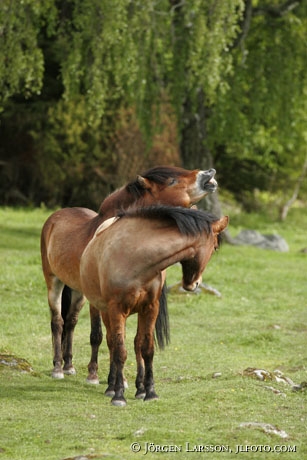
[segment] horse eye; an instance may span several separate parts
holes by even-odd
[[[170,178],[169,182],[169,186],[173,185],[177,183],[177,180],[174,178]]]

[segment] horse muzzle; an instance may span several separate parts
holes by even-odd
[[[204,171],[199,171],[199,182],[201,189],[206,191],[209,192],[215,192],[218,186],[217,182],[214,178],[216,171],[215,169],[211,168],[211,169]]]
[[[195,291],[200,285],[202,281],[202,277],[200,277],[200,278],[193,282],[194,283],[186,284],[183,282],[182,286],[184,290],[189,291]]]

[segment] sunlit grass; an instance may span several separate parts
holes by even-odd
[[[0,354],[13,354],[28,361],[34,369],[34,374],[23,373],[17,368],[0,365],[0,396],[1,408],[0,459],[28,460],[33,459],[56,460],[84,455],[95,458],[128,459],[143,456],[148,442],[158,446],[182,446],[182,452],[161,452],[162,458],[194,458],[192,453],[186,451],[186,441],[193,445],[229,445],[233,451],[226,458],[237,458],[245,453],[235,454],[236,445],[296,445],[297,453],[283,453],[283,459],[307,459],[306,434],[307,413],[306,404],[306,391],[293,392],[289,385],[272,381],[263,382],[241,375],[248,366],[272,371],[279,369],[296,383],[306,381],[307,354],[306,349],[307,323],[307,256],[298,251],[306,246],[307,215],[296,209],[284,224],[271,222],[259,216],[237,216],[229,227],[233,237],[243,228],[255,228],[263,233],[277,232],[287,240],[291,251],[282,254],[248,247],[223,246],[213,257],[204,275],[204,281],[222,292],[221,298],[206,294],[172,294],[169,298],[171,344],[164,352],[156,351],[154,362],[156,389],[160,399],[152,404],[134,400],[135,362],[132,342],[136,326],[135,317],[129,318],[127,328],[128,355],[125,372],[130,386],[126,393],[128,404],[124,409],[114,408],[104,395],[108,366],[108,357],[105,340],[101,348],[99,372],[101,383],[98,387],[86,385],[85,381],[90,354],[88,305],[82,310],[75,335],[74,362],[79,374],[57,382],[50,378],[52,363],[50,321],[45,288],[40,266],[39,241],[40,229],[49,212],[44,210],[0,209],[1,234],[0,247],[1,311]],[[270,423],[290,435],[286,440],[253,428],[239,428],[242,422]],[[168,269],[168,285],[180,280],[180,266]],[[273,453],[250,452],[245,456],[252,459],[272,458]],[[142,450],[138,455],[130,450],[131,442],[139,442]],[[269,386],[281,391],[285,396],[272,393]],[[157,453],[147,453],[148,458],[156,457]]]

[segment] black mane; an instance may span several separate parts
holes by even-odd
[[[159,184],[165,184],[168,179],[171,178],[176,178],[185,174],[186,174],[186,170],[183,169],[178,167],[166,166],[157,166],[152,168],[141,174],[142,176],[143,177],[149,180]]]
[[[184,174],[186,172],[181,168],[177,167],[165,166],[157,166],[148,170],[141,174],[141,176],[149,180],[158,184],[164,185],[168,179],[172,178],[176,178]],[[141,197],[145,194],[145,190],[136,178],[135,180],[127,184],[126,189],[127,191],[137,198]]]
[[[170,220],[174,222],[178,228],[181,234],[188,236],[195,236],[204,231],[208,234],[211,232],[211,224],[218,219],[212,214],[202,210],[192,209],[177,206],[176,207],[161,205],[153,205],[148,207],[138,208],[131,208],[122,211],[117,215],[120,217],[138,217],[150,219],[159,219]]]

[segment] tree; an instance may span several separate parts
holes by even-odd
[[[0,165],[7,175],[0,186],[4,190],[15,186],[27,197],[37,202],[54,197],[54,201],[64,204],[85,198],[90,190],[104,191],[118,184],[110,179],[112,172],[130,168],[117,168],[118,158],[112,149],[119,134],[122,140],[125,136],[118,122],[123,113],[136,114],[147,146],[140,140],[137,145],[144,145],[144,158],[151,158],[148,151],[152,135],[163,128],[165,109],[175,112],[182,164],[188,168],[217,168],[221,185],[235,193],[236,197],[246,203],[256,187],[276,194],[291,189],[297,182],[305,160],[307,92],[306,30],[307,6],[302,0],[163,0],[156,1],[128,0],[47,0],[41,3],[34,0],[3,0],[0,7],[0,92],[1,128]],[[134,157],[134,145],[130,135],[126,155]],[[218,199],[211,203],[218,211]],[[299,191],[304,192],[304,180]],[[168,120],[174,120],[171,112]],[[137,126],[135,118],[131,125]]]
[[[242,13],[244,5],[242,1],[200,1],[182,2],[178,0],[171,1],[173,8],[173,62],[171,88],[172,98],[177,109],[179,124],[181,131],[181,152],[184,164],[188,167],[197,165],[202,168],[211,167],[213,162],[207,139],[207,123],[214,105],[218,88],[225,88],[223,81],[232,68],[232,57],[230,51],[231,45],[239,30],[238,23]]]
[[[216,165],[229,165],[225,169],[224,184],[236,193],[237,198],[244,199],[242,192],[247,191],[243,180],[249,177],[250,189],[256,188],[282,194],[281,200],[291,195],[291,191],[301,173],[306,156],[307,60],[306,46],[307,38],[307,12],[306,3],[297,1],[276,2],[258,1],[254,7],[249,0],[241,35],[236,42],[233,50],[234,70],[227,78],[227,83],[232,90],[227,92],[219,91],[210,121],[210,147],[215,153]],[[247,173],[238,176],[234,187],[229,183],[234,180],[228,172],[232,170],[245,169],[245,164]]]
[[[135,106],[142,130],[149,138],[153,130],[153,119],[158,120],[161,103],[169,100],[177,110],[178,122],[183,126],[181,111],[186,106],[185,113],[193,119],[199,93],[206,92],[211,101],[225,65],[219,56],[229,37],[233,35],[232,24],[228,17],[230,11],[235,15],[235,5],[243,2],[209,1],[205,7],[200,0],[170,4],[169,0],[143,2],[139,0],[132,1],[118,0],[114,3],[109,0],[65,0],[61,2],[50,0],[38,6],[35,0],[25,0],[21,6],[16,0],[5,0],[2,12],[4,59],[1,68],[1,105],[5,105],[4,124],[8,132],[17,128],[16,108],[26,122],[25,126],[29,147],[22,155],[27,157],[29,165],[29,175],[35,176],[34,185],[40,180],[42,188],[53,190],[56,200],[62,201],[67,194],[60,191],[85,172],[85,164],[102,161],[107,167],[113,163],[106,155],[108,141],[112,136],[116,114],[123,107]],[[205,168],[202,151],[191,160],[186,149],[182,155],[184,165],[189,167],[193,164]],[[103,151],[101,155],[95,153],[99,146]],[[185,131],[183,145],[188,146]],[[18,169],[14,175],[21,176]],[[91,152],[86,144],[91,144]],[[155,122],[156,130],[160,124]],[[8,137],[5,148],[9,145]]]
[[[34,0],[24,0],[21,6],[20,1],[12,0],[2,0],[0,8],[0,111],[4,109],[4,105],[9,98],[18,94],[22,94],[25,98],[29,98],[35,94],[39,94],[42,88],[44,68],[44,58],[43,53],[39,45],[39,32],[41,28],[45,28],[47,34],[52,33],[56,12],[54,0],[47,0],[43,2],[38,2]]]

